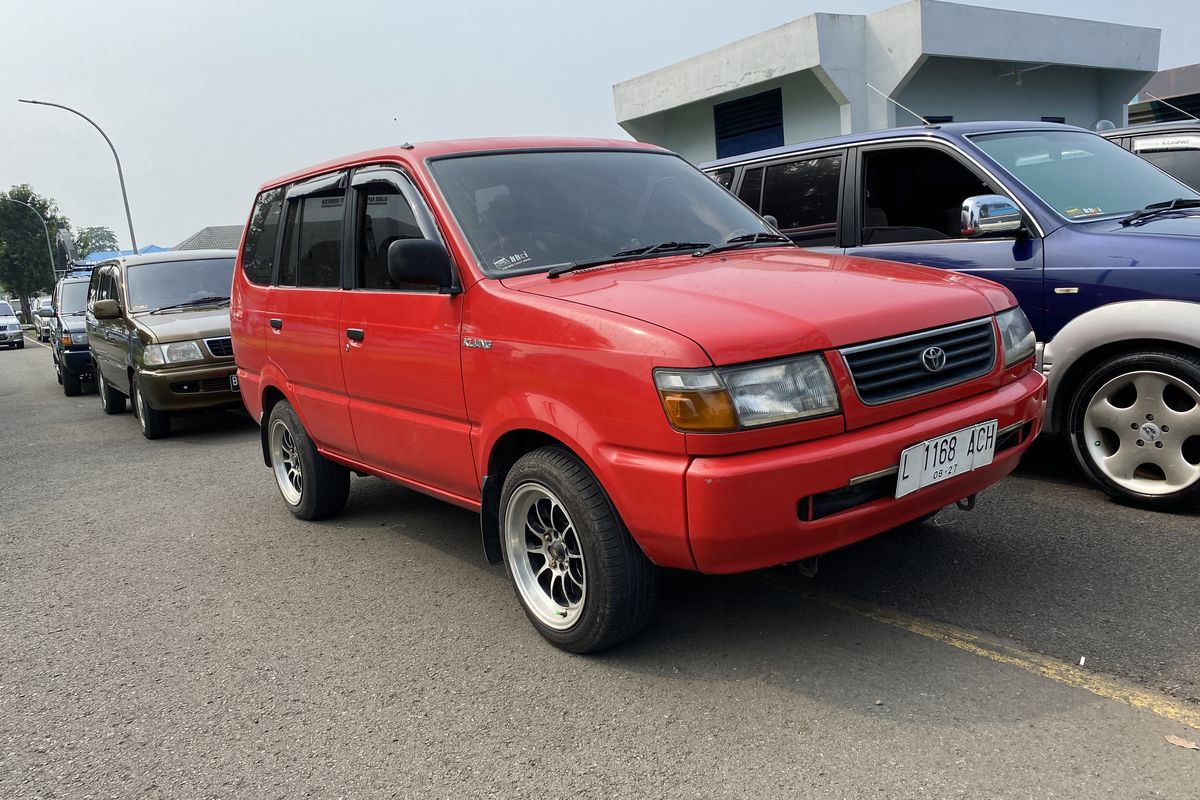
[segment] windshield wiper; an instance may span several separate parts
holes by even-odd
[[[154,310],[150,313],[157,313],[162,311],[189,307],[192,306],[223,303],[229,301],[231,297],[225,296],[218,296],[214,295],[195,299],[180,303],[161,307]]]
[[[655,253],[679,250],[703,248],[711,246],[709,242],[693,242],[669,241],[649,246],[632,248],[619,251],[608,256],[585,260],[568,262],[554,267],[548,270],[547,274],[548,278],[554,278],[565,273],[598,265],[623,261],[647,256]]]
[[[693,253],[697,257],[734,249],[758,243],[771,242],[785,242],[791,245],[796,246],[788,237],[781,234],[764,232],[759,232],[730,237],[722,244],[712,244]]]
[[[1140,220],[1145,219],[1164,213],[1183,209],[1196,208],[1200,207],[1200,198],[1174,198],[1174,199],[1148,205],[1143,209],[1132,213],[1120,220],[1121,225],[1127,226]]]

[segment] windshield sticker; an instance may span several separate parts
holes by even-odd
[[[493,261],[493,265],[496,269],[501,270],[509,269],[530,260],[530,257],[525,250],[520,252],[498,258]]]
[[[1100,215],[1104,213],[1102,209],[1098,207],[1087,207],[1080,209],[1081,208],[1067,208],[1064,213],[1071,218],[1091,216]]]

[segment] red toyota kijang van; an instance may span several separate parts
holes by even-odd
[[[380,476],[481,513],[484,554],[504,563],[528,618],[549,642],[575,652],[596,651],[630,636],[646,623],[656,595],[656,566],[716,573],[744,571],[812,557],[921,517],[982,490],[1011,471],[1041,427],[1044,379],[1032,369],[1034,335],[1010,292],[992,282],[956,273],[798,249],[725,190],[673,153],[631,142],[569,139],[492,139],[410,145],[351,156],[265,183],[251,212],[234,280],[230,320],[244,403],[261,426],[263,454],[289,510],[303,520],[333,515],[345,506],[351,472]]]

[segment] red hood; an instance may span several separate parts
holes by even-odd
[[[683,334],[703,347],[715,364],[722,365],[848,345],[986,316],[1016,304],[1010,292],[993,282],[961,274],[905,264],[792,249],[770,248],[697,258],[686,255],[598,267],[550,279],[541,273],[504,279],[504,285],[518,290],[562,299],[626,315]]]

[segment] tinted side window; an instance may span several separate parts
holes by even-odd
[[[355,287],[366,289],[394,289],[409,288],[394,285],[388,272],[387,255],[390,245],[397,240],[424,238],[411,207],[401,193],[392,184],[380,182],[359,187],[357,195],[359,204],[357,209],[358,243],[355,270]]]
[[[864,156],[862,196],[863,210],[862,241],[863,245],[941,240],[961,237],[961,205],[970,196],[998,193],[958,160],[944,151],[930,147],[903,147],[867,151]]]
[[[243,252],[243,266],[247,279],[255,284],[266,285],[270,283],[284,196],[284,188],[278,188],[261,193],[256,201],[249,225]]]
[[[280,255],[279,261],[278,286],[296,286],[296,266],[298,259],[298,224],[301,201],[295,200],[288,203],[284,225],[283,244],[283,251]]]
[[[762,199],[762,213],[775,216],[780,229],[796,242],[813,246],[836,245],[837,216],[842,159],[840,154],[769,166],[766,170]]]
[[[297,286],[333,288],[340,286],[343,219],[345,197],[340,194],[336,196],[316,196],[306,197],[301,201],[297,259]]]
[[[761,209],[761,197],[763,181],[763,167],[746,170],[738,194],[739,198],[757,212]]]

